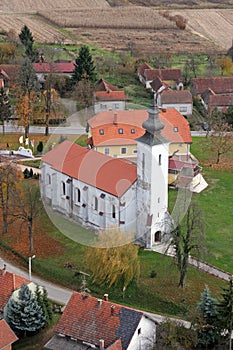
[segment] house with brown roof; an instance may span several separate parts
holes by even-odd
[[[233,105],[233,77],[218,77],[216,78],[194,78],[191,83],[190,90],[193,97],[198,97],[208,112],[211,113],[215,108],[220,111],[225,112],[227,111],[228,107]]]
[[[165,89],[160,92],[158,92],[157,97],[157,102],[159,107],[163,109],[169,109],[174,108],[179,112],[185,117],[188,117],[192,115],[193,103],[193,101],[191,93],[187,90],[179,90]]]
[[[1,285],[0,292],[0,315],[2,315],[4,310],[4,308],[7,303],[9,299],[12,295],[14,291],[18,290],[22,285],[23,283],[27,283],[31,282],[27,279],[18,275],[11,273],[6,270],[6,266],[2,269],[0,269],[0,287]]]
[[[126,98],[125,94],[123,90],[120,90],[115,86],[109,83],[104,79],[102,78],[97,82],[93,96],[94,98],[94,113],[97,113],[101,111],[112,110],[124,110],[126,107]]]
[[[33,63],[33,67],[36,73],[39,82],[44,82],[46,78],[49,74],[53,74],[71,77],[72,74],[75,68],[75,62],[73,61],[59,61],[57,62],[45,62]]]
[[[66,349],[83,350],[95,348],[101,350],[131,350],[152,349],[155,340],[156,332],[156,323],[142,312],[117,304],[110,302],[106,294],[103,300],[79,293],[74,292],[71,297],[59,321],[55,328],[55,335],[45,346],[46,349],[53,350]]]
[[[182,76],[181,71],[180,69],[174,69],[170,68],[162,69],[155,69],[151,68],[148,64],[148,68],[146,63],[143,64],[143,65],[138,68],[138,77],[140,81],[144,84],[147,89],[151,89],[151,84],[156,78],[162,79],[160,80],[171,88],[175,89],[181,80]]]
[[[0,322],[0,350],[11,350],[12,348],[12,344],[18,340],[18,338],[8,325],[4,319],[1,319]]]

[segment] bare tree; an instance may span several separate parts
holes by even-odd
[[[22,183],[22,191],[18,196],[16,200],[15,209],[15,215],[18,219],[22,220],[22,224],[27,224],[28,230],[30,250],[31,254],[34,251],[33,234],[34,223],[35,219],[39,217],[41,213],[43,206],[41,199],[40,190],[38,184],[31,182],[31,180],[27,180]]]
[[[18,183],[20,179],[21,174],[17,168],[17,165],[13,162],[4,160],[1,164],[0,169],[0,207],[2,218],[2,234],[6,234],[8,229],[9,219],[12,213],[12,204],[13,206],[15,196],[19,191]]]
[[[178,223],[172,232],[172,236],[171,245],[173,245],[175,253],[174,258],[178,268],[179,272],[179,286],[183,288],[185,284],[185,280],[187,272],[190,254],[195,252],[195,255],[200,255],[200,252],[204,250],[204,243],[205,239],[204,232],[204,222],[201,211],[196,202],[193,199],[188,209],[183,223]]]
[[[212,152],[214,152],[216,156],[216,164],[219,164],[221,160],[222,155],[226,154],[227,153],[232,150],[233,146],[233,133],[232,135],[233,130],[232,126],[225,122],[220,123],[222,124],[214,124],[213,126],[213,130],[211,134],[211,148]]]

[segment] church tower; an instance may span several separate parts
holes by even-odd
[[[141,137],[137,139],[138,143],[137,148],[137,174],[138,178],[137,187],[137,239],[141,240],[145,243],[147,248],[152,248],[153,245],[163,240],[166,224],[165,222],[168,204],[168,152],[169,142],[160,134],[165,125],[159,120],[159,110],[154,100],[148,110],[149,117],[142,125],[145,130],[145,134]]]

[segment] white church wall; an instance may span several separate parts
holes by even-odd
[[[127,349],[128,350],[147,350],[152,349],[156,339],[156,327],[155,322],[149,319],[144,316],[143,315],[134,334]]]

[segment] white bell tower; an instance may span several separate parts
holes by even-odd
[[[168,152],[169,142],[160,134],[164,126],[159,117],[159,110],[155,103],[154,99],[148,110],[149,117],[142,125],[145,130],[145,134],[141,137],[137,139],[138,143],[137,148],[137,174],[138,178],[137,187],[137,239],[143,240],[147,248],[150,248],[157,243],[163,241],[166,223],[165,222],[168,204]]]

